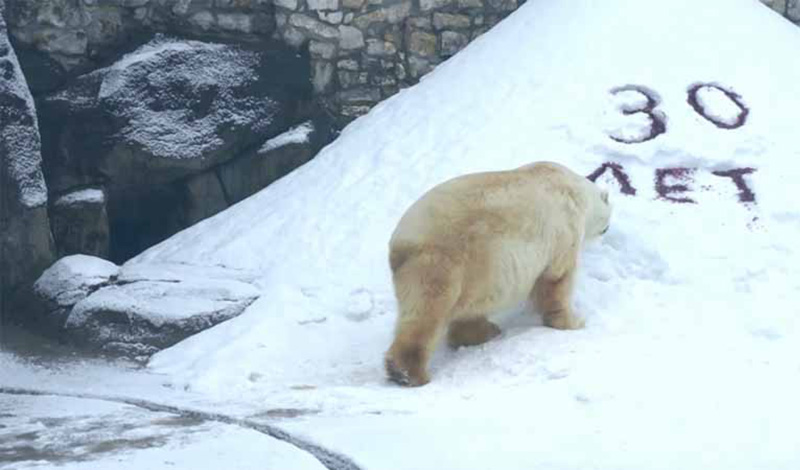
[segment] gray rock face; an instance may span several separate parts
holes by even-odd
[[[320,148],[331,141],[330,124],[326,119],[318,118],[306,122],[274,137],[264,140],[251,149],[222,164],[166,185],[153,186],[145,193],[135,187],[128,189],[124,188],[111,193],[108,207],[111,238],[110,258],[116,262],[124,261],[182,229],[222,211],[231,205],[253,194],[312,158]]]
[[[54,256],[47,211],[47,192],[41,168],[41,143],[34,104],[15,54],[9,41],[4,20],[4,2],[0,0],[0,256],[0,316],[3,316],[4,298],[27,282],[32,281],[52,262]]]
[[[180,210],[183,214],[184,222],[188,226],[212,216],[222,211],[228,207],[228,202],[225,190],[218,175],[218,170],[211,170],[188,178],[182,186],[183,192],[182,196],[183,206]]]
[[[308,60],[287,48],[266,50],[221,44],[157,38],[111,65],[77,78],[65,89],[39,99],[45,170],[51,192],[60,200],[65,195],[89,187],[103,188],[108,199],[103,205],[85,206],[92,213],[82,217],[60,216],[69,212],[65,206],[51,206],[58,217],[56,232],[60,253],[81,253],[105,256],[119,263],[184,228],[227,207],[231,202],[215,172],[221,165],[253,152],[266,140],[275,137],[314,113]],[[108,225],[108,249],[103,248],[103,224]]]
[[[236,203],[257,192],[301,165],[311,160],[319,149],[319,145],[315,144],[315,135],[317,128],[309,121],[267,141],[257,149],[219,167],[218,173],[229,199],[230,204]]]
[[[63,86],[67,80],[67,72],[62,65],[53,59],[45,52],[17,43],[15,49],[20,65],[25,74],[31,92],[34,97],[38,96],[44,93],[52,92]]]
[[[796,0],[785,0],[785,14],[787,18],[796,23],[800,23],[800,1]],[[779,5],[782,2],[776,1]]]

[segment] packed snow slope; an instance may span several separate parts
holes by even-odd
[[[169,375],[174,385],[220,398],[306,410],[309,416],[285,425],[350,455],[367,468],[382,469],[552,469],[709,469],[800,468],[797,399],[800,394],[800,210],[795,199],[800,167],[797,127],[800,99],[799,30],[754,0],[572,0],[533,0],[414,86],[391,98],[354,123],[316,159],[260,193],[145,252],[130,263],[178,263],[227,266],[257,274],[263,294],[245,313],[153,357],[151,369]],[[574,303],[587,321],[585,330],[566,332],[549,329],[521,309],[501,318],[502,336],[481,347],[439,352],[432,365],[433,383],[416,390],[387,385],[380,362],[390,340],[396,311],[387,260],[387,240],[403,211],[427,189],[449,178],[469,172],[510,168],[537,160],[556,160],[610,188],[615,211],[609,233],[586,249]]]

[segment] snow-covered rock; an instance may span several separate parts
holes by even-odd
[[[74,305],[87,297],[93,292],[102,287],[111,284],[117,277],[119,273],[119,266],[97,257],[78,254],[61,258],[44,272],[34,285],[34,293],[38,301],[36,309],[38,315],[37,320],[43,329],[52,333],[59,334],[63,328],[66,320]]]
[[[158,264],[119,266],[102,259],[84,255],[72,255],[60,259],[41,276],[34,285],[36,319],[39,330],[84,349],[142,359],[163,348],[174,344],[187,337],[238,315],[260,295],[253,273],[221,267],[201,267],[178,264]]]
[[[65,324],[67,337],[73,342],[99,351],[142,359],[161,349],[172,345],[192,335],[238,315],[260,295],[259,289],[247,282],[248,274],[217,267],[213,268],[156,265],[147,267],[123,268],[116,283],[99,289],[77,303],[71,311]]]
[[[36,113],[31,95],[8,37],[4,19],[5,9],[4,2],[0,1],[0,256],[0,296],[28,281],[32,281],[52,262],[54,254],[47,214],[47,191],[41,167],[41,145]],[[0,306],[0,317],[4,314]]]

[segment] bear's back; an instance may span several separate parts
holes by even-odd
[[[392,247],[435,244],[443,248],[456,249],[472,240],[496,237],[519,235],[532,230],[539,231],[542,218],[552,218],[564,204],[574,209],[574,182],[561,165],[535,164],[513,170],[467,174],[446,181],[429,190],[404,213],[394,232],[390,243]]]

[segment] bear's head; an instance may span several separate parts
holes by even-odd
[[[612,209],[609,199],[609,194],[607,190],[599,187],[591,181],[586,180],[588,192],[588,204],[586,216],[585,238],[588,240],[595,238],[605,233],[609,229]]]

